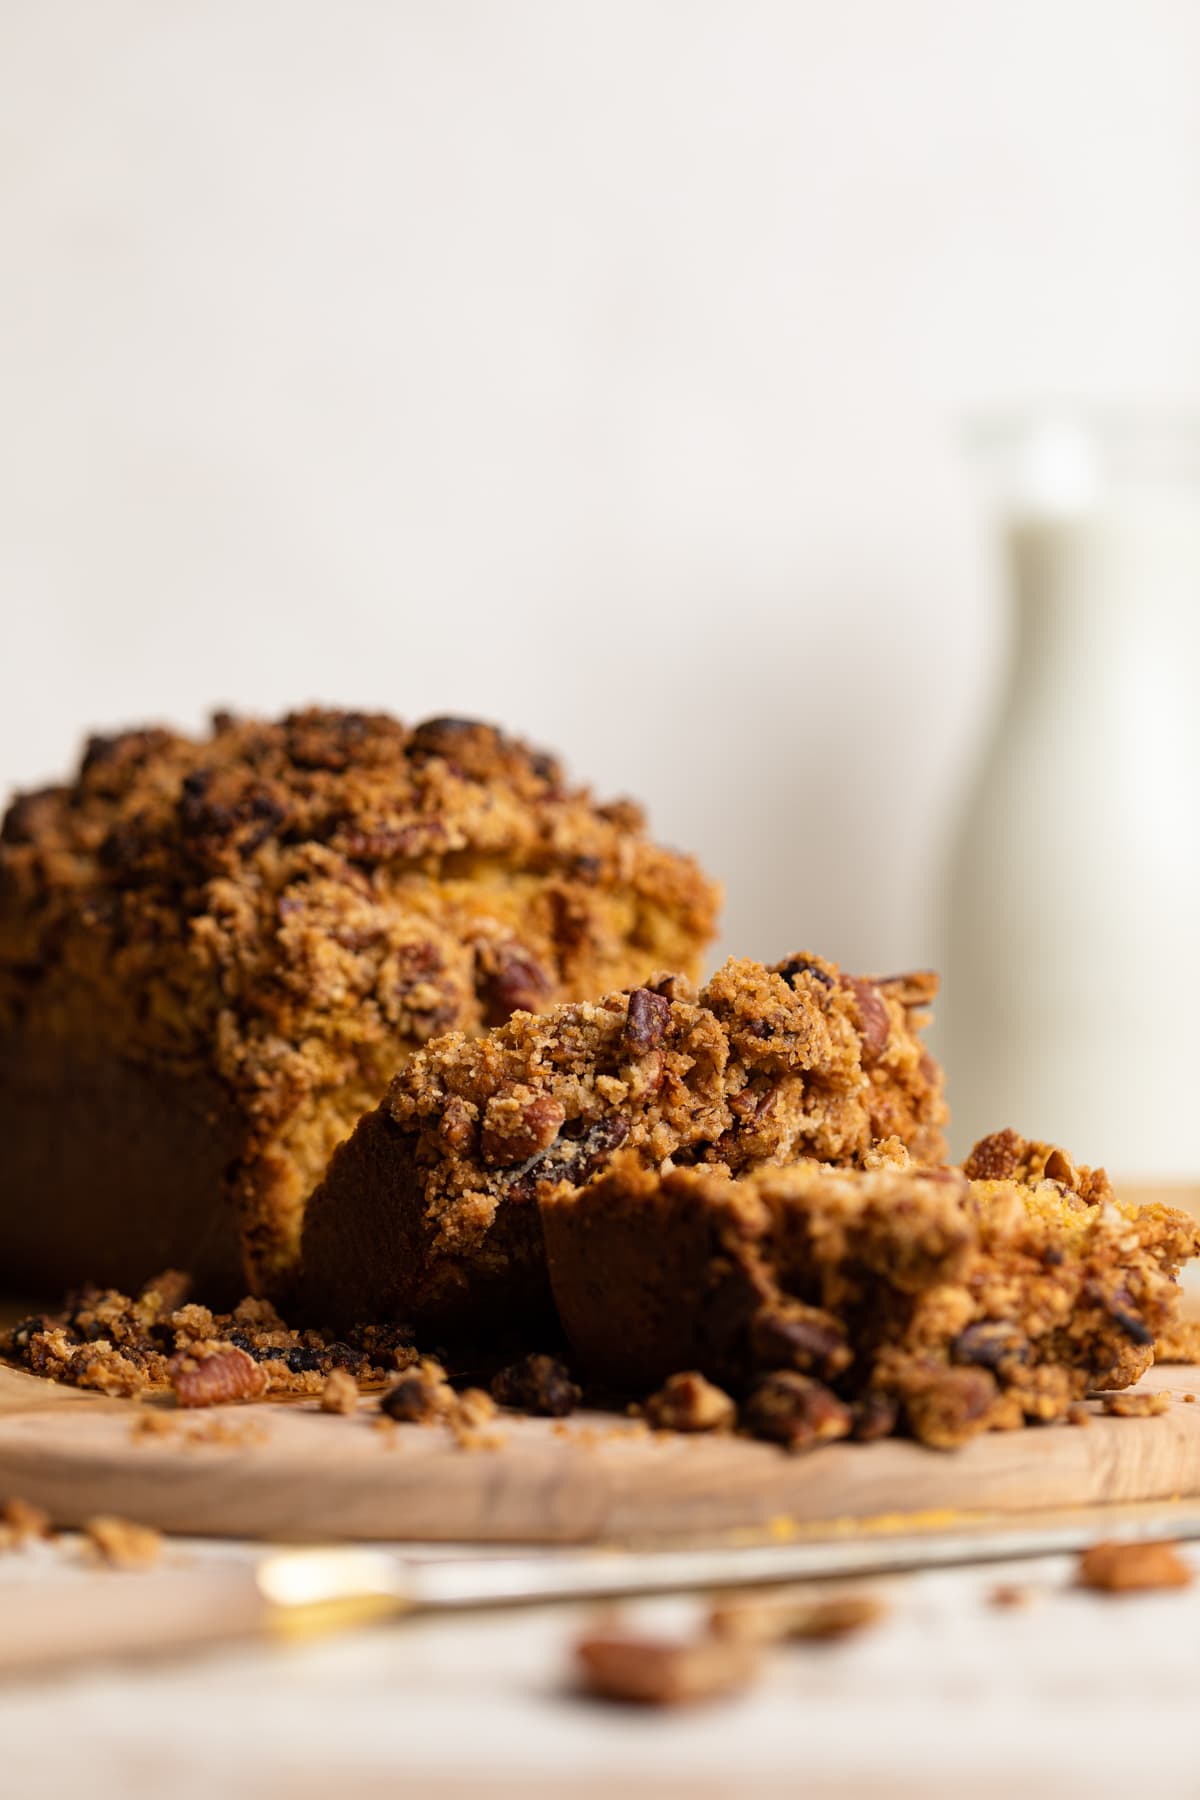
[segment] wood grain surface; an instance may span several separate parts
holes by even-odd
[[[735,1438],[646,1434],[627,1419],[587,1412],[559,1422],[506,1416],[499,1420],[500,1448],[464,1450],[443,1427],[398,1426],[380,1430],[377,1402],[365,1398],[353,1416],[322,1415],[314,1402],[268,1403],[202,1412],[177,1412],[166,1398],[134,1404],[66,1388],[0,1368],[0,1498],[16,1493],[46,1508],[62,1526],[108,1511],[177,1533],[290,1540],[339,1539],[569,1543],[658,1541],[733,1532],[782,1534],[826,1522],[977,1512],[1002,1513],[1057,1506],[1165,1499],[1200,1494],[1200,1407],[1181,1398],[1200,1391],[1200,1367],[1153,1369],[1142,1386],[1171,1391],[1173,1403],[1163,1416],[1131,1419],[1104,1417],[1095,1402],[1090,1426],[1060,1426],[989,1435],[954,1453],[935,1452],[898,1439],[869,1445],[836,1444],[797,1458],[767,1444]],[[147,1412],[162,1416],[163,1434],[139,1429]]]

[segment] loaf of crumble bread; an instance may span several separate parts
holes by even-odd
[[[1002,1175],[903,1166],[841,1171],[802,1167],[760,1169],[737,1181],[708,1169],[677,1169],[661,1175],[622,1155],[588,1185],[544,1190],[539,1201],[554,1299],[578,1365],[589,1378],[637,1396],[682,1371],[698,1371],[737,1396],[749,1429],[801,1447],[840,1436],[876,1437],[899,1428],[936,1447],[950,1447],[982,1431],[1062,1418],[1090,1389],[1123,1387],[1137,1380],[1153,1359],[1155,1338],[1177,1318],[1179,1269],[1200,1247],[1200,1224],[1182,1211],[1117,1203],[1102,1172],[1076,1167],[1064,1153],[1002,1133],[977,1148],[967,1168],[1008,1168]]]
[[[74,781],[16,799],[0,833],[0,1140],[4,1143],[3,1284],[9,1291],[56,1292],[83,1279],[132,1290],[163,1265],[186,1266],[205,1300],[285,1287],[298,1252],[304,1205],[334,1146],[381,1096],[399,1064],[434,1034],[492,1028],[518,1008],[532,1010],[637,982],[666,964],[694,971],[713,930],[717,892],[692,861],[652,844],[632,803],[599,804],[565,781],[558,763],[482,724],[440,718],[410,729],[385,716],[310,710],[270,723],[218,715],[210,736],[193,739],[155,728],[91,740]]]
[[[684,977],[669,975],[591,1003],[559,1006],[535,1017],[522,1014],[478,1040],[451,1033],[432,1042],[397,1075],[382,1102],[340,1147],[306,1213],[301,1290],[307,1315],[320,1321],[406,1320],[418,1331],[485,1337],[506,1326],[525,1327],[550,1311],[536,1194],[545,1182],[583,1183],[621,1149],[648,1168],[707,1164],[732,1174],[800,1159],[859,1166],[899,1155],[934,1164],[944,1158],[942,1080],[919,1037],[937,981],[927,974],[870,980],[848,977],[820,958],[797,955],[772,968],[739,959],[724,964],[697,996]]]

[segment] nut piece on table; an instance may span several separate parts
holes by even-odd
[[[268,1377],[259,1363],[244,1350],[233,1345],[209,1347],[200,1343],[174,1356],[169,1366],[172,1385],[178,1405],[182,1407],[203,1407],[262,1398],[268,1388]]]
[[[737,1642],[762,1644],[787,1640],[831,1641],[852,1635],[880,1622],[887,1615],[887,1605],[874,1594],[854,1594],[806,1595],[796,1594],[748,1594],[735,1596],[715,1604],[709,1615],[710,1630],[719,1637]]]
[[[683,1432],[702,1432],[732,1429],[736,1423],[737,1409],[732,1398],[698,1372],[688,1371],[671,1375],[660,1389],[646,1400],[644,1410],[646,1419],[654,1427]]]
[[[54,1535],[50,1517],[44,1510],[14,1495],[0,1506],[0,1549],[14,1548],[32,1540],[48,1538]]]
[[[381,1398],[380,1407],[383,1413],[393,1420],[409,1423],[430,1424],[443,1420],[455,1405],[455,1393],[447,1380],[443,1366],[433,1359],[425,1358],[403,1374]]]
[[[1078,1585],[1113,1593],[1165,1588],[1180,1588],[1190,1585],[1195,1577],[1192,1568],[1178,1553],[1178,1545],[1168,1541],[1132,1542],[1101,1541],[1082,1554],[1078,1570]]]
[[[101,1515],[84,1521],[83,1530],[89,1550],[112,1567],[130,1569],[148,1567],[157,1561],[162,1551],[163,1539],[158,1531],[115,1516]]]
[[[756,1644],[708,1636],[690,1640],[656,1639],[615,1630],[595,1633],[580,1640],[575,1648],[582,1684],[589,1693],[605,1699],[655,1706],[668,1706],[693,1703],[733,1693],[747,1685],[758,1671],[759,1656]]]
[[[821,1383],[793,1371],[785,1370],[771,1375],[759,1382],[743,1405],[741,1421],[754,1435],[781,1443],[793,1452],[850,1435],[854,1421],[851,1409]]]
[[[322,1412],[348,1415],[355,1413],[359,1398],[358,1384],[346,1369],[334,1368],[327,1374],[320,1396],[319,1408]]]
[[[1016,1610],[1026,1608],[1034,1602],[1035,1594],[1031,1587],[1015,1583],[999,1583],[992,1588],[988,1595],[988,1601],[991,1606],[1004,1610]]]
[[[572,1383],[568,1369],[561,1361],[544,1354],[531,1354],[499,1372],[491,1382],[491,1395],[498,1404],[529,1413],[555,1417],[565,1416],[573,1412],[581,1397],[580,1389]]]
[[[830,1381],[848,1368],[853,1359],[843,1324],[828,1312],[799,1302],[781,1299],[757,1312],[751,1324],[751,1346],[755,1364],[764,1369],[792,1369]]]

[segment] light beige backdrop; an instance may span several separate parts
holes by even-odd
[[[955,432],[964,412],[1050,390],[1124,396],[1200,396],[1200,8],[1187,0],[491,0],[39,0],[0,5],[0,592],[4,608],[0,780],[37,781],[62,769],[82,728],[156,716],[195,724],[212,702],[272,710],[314,697],[399,710],[479,712],[563,748],[578,773],[645,798],[663,835],[699,850],[728,883],[727,944],[770,954],[803,944],[876,969],[937,957],[941,842],[1000,669],[997,597]]]

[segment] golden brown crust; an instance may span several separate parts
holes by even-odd
[[[404,1318],[421,1330],[483,1331],[497,1317],[519,1321],[546,1311],[545,1270],[535,1196],[547,1182],[584,1182],[622,1148],[646,1165],[708,1164],[733,1173],[804,1158],[842,1166],[905,1153],[936,1161],[944,1152],[942,1079],[917,1036],[926,988],[914,1005],[894,986],[847,977],[821,958],[797,956],[773,967],[731,959],[695,998],[677,976],[656,978],[646,987],[515,1019],[481,1038],[439,1037],[399,1072],[382,1104],[335,1154],[324,1182],[310,1203],[304,1238],[304,1304],[319,1319]]]
[[[1090,1388],[1127,1386],[1146,1371],[1157,1332],[1170,1328],[1179,1301],[1178,1270],[1200,1247],[1200,1226],[1182,1211],[1088,1201],[1051,1179],[1030,1187],[1006,1180],[974,1181],[955,1170],[822,1170],[816,1167],[763,1168],[734,1181],[723,1171],[680,1168],[660,1175],[624,1155],[582,1189],[565,1185],[541,1194],[540,1207],[555,1303],[575,1354],[590,1378],[641,1393],[677,1370],[698,1370],[744,1398],[743,1423],[796,1449],[840,1435],[877,1436],[899,1424],[933,1447],[952,1447],[982,1430],[1061,1419]]]
[[[666,963],[694,972],[713,927],[717,892],[692,861],[651,844],[633,804],[596,805],[586,790],[568,787],[557,762],[480,723],[441,719],[409,729],[385,716],[311,710],[271,723],[217,716],[211,736],[194,739],[156,728],[91,740],[73,783],[16,798],[0,831],[0,1055],[44,1067],[47,1106],[66,1090],[52,1072],[69,1056],[82,1083],[118,1062],[166,1083],[216,1085],[238,1121],[227,1186],[240,1211],[246,1258],[254,1283],[277,1280],[297,1254],[302,1208],[334,1145],[378,1098],[401,1060],[438,1031],[483,1029],[522,1007],[540,1006],[639,980]],[[52,1144],[20,1163],[45,1212],[69,1191],[75,1166],[54,1151],[51,1127],[24,1125]],[[67,1265],[68,1244],[61,1266],[29,1270],[57,1286],[109,1272]],[[26,1111],[16,1107],[3,1135],[19,1139]],[[122,1281],[148,1275],[119,1265]]]

